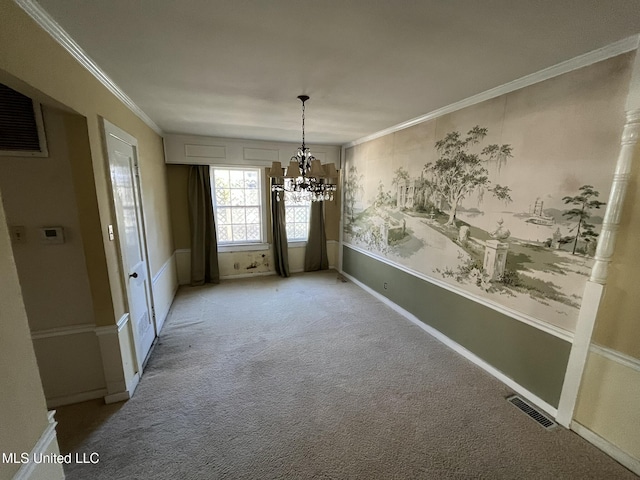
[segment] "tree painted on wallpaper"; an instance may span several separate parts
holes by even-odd
[[[354,165],[350,165],[344,184],[345,192],[345,199],[349,214],[350,222],[353,223],[355,218],[355,204],[358,198],[363,193],[363,184],[362,186],[363,175],[358,173],[357,167]]]
[[[425,172],[431,175],[430,183],[435,193],[443,197],[449,205],[449,217],[446,226],[456,226],[456,214],[458,207],[462,201],[473,193],[478,193],[480,200],[485,191],[491,192],[495,197],[506,202],[511,201],[510,188],[497,184],[492,187],[489,179],[487,165],[492,162],[496,162],[498,169],[512,156],[512,147],[507,144],[500,145],[492,144],[483,148],[479,154],[470,152],[470,148],[480,143],[487,135],[489,129],[475,126],[463,138],[459,131],[450,132],[434,144],[440,158],[433,162],[427,163],[424,168]]]
[[[573,239],[573,245],[572,254],[575,255],[578,242],[580,238],[589,246],[595,244],[598,234],[594,231],[595,226],[586,221],[591,217],[591,209],[600,209],[600,207],[607,204],[594,199],[599,196],[599,192],[590,185],[584,185],[579,188],[580,193],[575,196],[565,196],[563,199],[564,203],[577,206],[561,214],[571,220],[577,220],[576,233]],[[594,250],[587,247],[586,250]]]

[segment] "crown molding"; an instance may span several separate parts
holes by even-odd
[[[100,68],[59,24],[34,0],[14,0],[17,5],[21,8],[42,28],[105,87],[147,125],[159,135],[162,136],[163,132],[157,124],[141,110],[104,71]]]
[[[640,46],[640,34],[636,34],[596,50],[584,54],[494,88],[433,111],[426,114],[388,128],[345,144],[343,148],[349,148],[410,127],[485,101],[543,81],[636,49]]]

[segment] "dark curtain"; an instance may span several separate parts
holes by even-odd
[[[272,225],[273,240],[274,260],[276,273],[282,277],[290,277],[288,255],[288,242],[286,230],[285,207],[284,193],[280,192],[280,201],[277,200],[277,192],[271,191],[271,203]],[[271,186],[275,183],[277,179],[271,178]]]
[[[202,285],[206,283],[219,283],[219,274],[216,231],[211,193],[210,167],[206,165],[196,165],[190,167],[188,182],[188,196],[191,237],[191,285]]]
[[[305,253],[304,272],[328,269],[328,261],[324,220],[324,202],[311,202],[310,222],[308,238]]]

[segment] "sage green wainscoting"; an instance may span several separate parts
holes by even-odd
[[[412,314],[426,324],[436,329],[557,409],[571,345],[566,341],[469,299],[345,246],[343,250],[343,271],[350,275]]]

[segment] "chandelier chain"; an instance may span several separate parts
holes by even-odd
[[[305,145],[305,101],[302,101],[302,145],[304,151]]]

